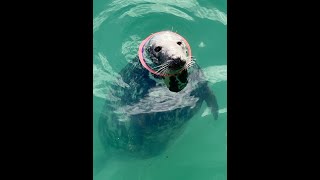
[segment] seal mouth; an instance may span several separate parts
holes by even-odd
[[[139,59],[144,68],[148,70],[150,72],[156,75],[161,76],[172,76],[177,74],[188,68],[188,66],[186,66],[186,60],[181,60],[180,58],[167,60],[171,62],[168,64],[168,68],[173,71],[171,72],[164,72],[157,70],[153,69],[151,64],[148,64],[146,60],[147,59],[144,47],[147,42],[155,35],[167,31],[162,31],[152,34],[142,41],[139,47],[138,53],[139,57]],[[178,36],[183,40],[186,45],[188,50],[187,53],[188,54],[187,57],[191,61],[192,54],[191,53],[191,49],[189,43],[180,35],[174,32],[170,32]]]
[[[172,69],[173,70],[179,70],[183,68],[184,68],[184,67],[186,63],[186,61],[182,61],[179,57],[179,59],[171,60],[168,66],[168,68]]]

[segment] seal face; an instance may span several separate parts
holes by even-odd
[[[182,133],[188,121],[197,113],[204,101],[210,106],[215,117],[217,116],[218,111],[218,107],[215,96],[211,91],[203,77],[201,69],[192,59],[188,50],[188,46],[180,36],[170,32],[167,31],[151,36],[145,40],[143,45],[138,48],[147,53],[140,53],[134,60],[132,64],[129,64],[119,72],[123,80],[128,86],[120,86],[112,85],[111,90],[108,95],[114,97],[107,99],[99,121],[99,129],[100,139],[107,149],[131,155],[138,158],[149,158],[160,154]],[[141,54],[144,59],[141,62]],[[160,70],[156,68],[160,66]]]
[[[191,49],[189,44],[183,37],[176,33],[169,31],[163,31],[151,35],[144,40],[140,45],[138,53],[141,64],[148,70],[155,75],[163,77],[165,79],[165,83],[169,89],[174,92],[178,92],[184,88],[188,82],[187,81],[187,68],[191,67],[194,62],[191,53]]]
[[[150,64],[152,63],[158,67],[161,65],[161,67],[162,67],[166,65],[169,67],[163,69],[163,74],[172,74],[179,70],[181,70],[185,65],[187,61],[189,61],[190,57],[188,57],[188,51],[187,46],[184,39],[181,37],[169,31],[164,31],[166,32],[161,32],[150,38],[150,40],[144,45],[148,47],[147,48],[148,55],[149,55],[152,62]]]

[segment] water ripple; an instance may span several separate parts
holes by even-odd
[[[205,75],[204,79],[214,84],[215,83],[221,82],[223,81],[227,81],[227,65],[220,65],[218,66],[211,66],[204,68],[203,67],[204,77]]]
[[[118,97],[114,97],[111,93],[112,89],[110,89],[110,84],[115,84],[115,85],[128,88],[130,86],[123,81],[121,76],[113,70],[107,59],[102,53],[98,53],[97,57],[100,62],[100,64],[94,64],[93,67],[93,95],[100,98],[107,99],[114,101],[119,100],[119,98]]]
[[[130,38],[129,40],[124,42],[122,45],[122,51],[121,51],[122,53],[125,57],[127,61],[127,62],[131,62],[131,60],[135,58],[137,55],[137,53],[136,53],[138,50],[139,45],[142,40],[141,39],[138,35],[133,35],[128,38]]]
[[[173,7],[167,6],[168,5],[150,4],[143,4],[145,5],[140,5],[136,6],[123,14],[118,18],[122,18],[126,16],[137,17],[142,16],[146,14],[155,13],[165,13],[170,14],[189,20],[193,21],[194,20],[192,17],[185,13]]]
[[[142,16],[146,14],[153,13],[159,13],[159,12],[171,14],[191,21],[195,19],[179,9],[182,9],[189,12],[195,14],[193,15],[199,18],[202,18],[220,22],[224,25],[227,25],[227,14],[221,11],[216,8],[209,8],[203,7],[195,0],[191,0],[187,1],[183,0],[163,0],[155,3],[154,0],[115,0],[103,11],[97,16],[93,20],[93,32],[96,32],[100,26],[109,16],[118,11],[129,6],[135,6],[129,10],[125,12],[117,18],[123,18],[126,16],[137,17]]]

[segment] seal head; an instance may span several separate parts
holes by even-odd
[[[138,53],[141,64],[150,72],[155,75],[163,78],[167,86],[171,91],[178,92],[182,90],[186,86],[188,74],[187,69],[192,66],[193,62],[190,45],[188,43],[183,37],[176,33],[169,31],[162,31],[153,34],[146,38],[140,45]]]

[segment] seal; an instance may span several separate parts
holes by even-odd
[[[218,104],[215,96],[204,77],[200,67],[195,61],[192,56],[190,46],[186,40],[178,34],[170,31],[162,31],[151,35],[141,42],[138,52],[138,56],[130,63],[125,66],[119,73],[125,85],[118,83],[118,85],[112,85],[99,120],[99,132],[100,140],[107,150],[114,152],[125,154],[138,158],[148,158],[156,156],[165,151],[169,145],[182,134],[188,122],[200,109],[204,100],[211,109],[214,119],[218,119]]]

